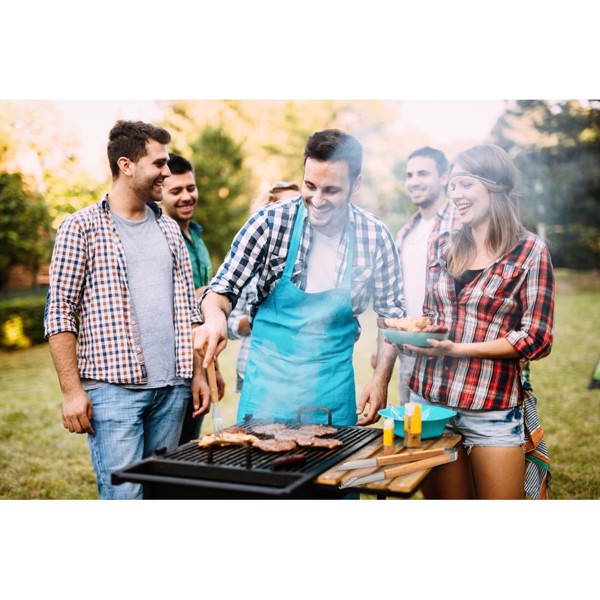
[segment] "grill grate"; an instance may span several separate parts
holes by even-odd
[[[253,494],[278,496],[285,495],[310,482],[313,478],[380,436],[381,430],[362,427],[336,426],[337,432],[329,437],[342,441],[343,445],[331,449],[323,448],[299,447],[295,450],[275,453],[265,452],[253,447],[231,446],[200,448],[196,442],[191,442],[160,455],[149,458],[113,475],[113,483],[128,481],[147,483],[164,487],[175,483],[179,486],[192,486],[198,495],[201,488],[226,489],[234,495],[251,489]],[[287,465],[284,469],[274,470],[272,466],[274,459],[301,452],[306,457],[304,462]],[[252,433],[254,427],[269,421],[249,419],[237,425]],[[299,428],[302,424],[291,422],[284,422],[290,429]]]

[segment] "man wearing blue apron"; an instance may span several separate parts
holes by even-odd
[[[365,311],[371,299],[376,313],[383,317],[404,317],[404,301],[400,293],[401,271],[392,235],[379,219],[350,202],[361,185],[362,147],[356,139],[338,130],[331,129],[313,134],[308,140],[304,155],[304,174],[301,196],[267,206],[253,215],[236,236],[229,253],[203,298],[201,307],[205,323],[196,329],[195,350],[202,355],[206,367],[225,346],[227,339],[227,317],[241,290],[256,272],[258,276],[256,305],[251,307],[252,341],[237,417],[238,422],[248,413],[258,418],[278,420],[296,420],[299,408],[306,406],[327,408],[331,412],[333,425],[369,425],[379,419],[377,411],[386,406],[388,385],[396,355],[391,345],[380,342],[378,366],[357,403],[352,358],[354,345],[359,335],[358,315]]]

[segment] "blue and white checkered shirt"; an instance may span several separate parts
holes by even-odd
[[[221,294],[227,295],[235,306],[243,286],[257,273],[256,298],[250,303],[249,312],[251,320],[259,305],[265,300],[283,273],[291,240],[294,221],[302,201],[300,197],[278,202],[262,208],[251,217],[235,237],[230,250],[219,270],[209,285],[209,290]],[[401,268],[393,237],[381,220],[370,213],[350,203],[348,207],[349,218],[348,226],[354,228],[355,238],[351,285],[351,298],[354,317],[364,312],[372,297],[374,310],[379,316],[392,318],[405,316],[404,298],[401,293]],[[307,275],[307,258],[311,243],[313,229],[305,217],[300,245],[291,280],[302,290],[306,289]],[[342,235],[338,251],[336,266],[336,288],[341,285],[348,258],[348,234]]]

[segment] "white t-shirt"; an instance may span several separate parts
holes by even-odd
[[[311,245],[307,260],[307,285],[305,291],[309,293],[314,293],[329,290],[335,288],[336,278],[336,274],[337,254],[342,232],[340,232],[332,237],[328,237],[313,228]]]
[[[425,292],[427,257],[430,236],[435,224],[435,217],[429,220],[420,219],[415,227],[404,240],[401,253],[405,299],[406,303],[407,316],[420,316],[423,312],[423,305]]]

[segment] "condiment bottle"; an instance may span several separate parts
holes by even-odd
[[[405,404],[404,423],[404,446],[408,448],[418,448],[421,444],[421,407],[418,403],[410,402]]]
[[[383,431],[383,453],[386,455],[393,453],[394,437],[394,420],[391,418],[387,418],[384,420]]]

